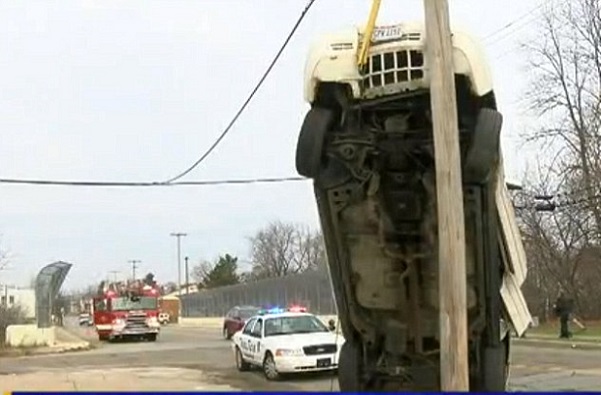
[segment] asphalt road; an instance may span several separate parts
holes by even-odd
[[[259,371],[241,373],[236,370],[230,342],[222,339],[217,329],[186,328],[174,326],[164,327],[157,342],[136,342],[102,343],[98,348],[88,351],[55,355],[45,355],[0,359],[0,383],[2,374],[16,375],[33,374],[37,372],[60,371],[71,370],[76,371],[113,368],[147,368],[152,367],[177,368],[203,372],[204,378],[217,385],[227,385],[241,390],[272,391],[338,391],[336,376],[329,374],[314,375],[293,377],[281,382],[267,382]],[[514,345],[512,357],[513,364],[511,382],[512,389],[524,391],[565,390],[601,390],[601,370],[598,363],[601,357],[597,351],[562,348],[545,348],[538,345],[534,347],[521,345]],[[90,338],[95,338],[94,330],[78,329],[79,335]]]

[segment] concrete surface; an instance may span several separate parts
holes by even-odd
[[[162,390],[215,391],[221,390],[242,391],[338,391],[336,376],[329,374],[292,376],[282,382],[267,382],[260,371],[240,372],[236,370],[230,342],[222,339],[220,328],[181,327],[174,325],[162,328],[157,342],[140,342],[100,343],[97,348],[87,351],[54,355],[39,355],[0,360],[0,389],[11,390],[34,390],[42,388],[60,390],[123,390],[132,389],[142,391]],[[512,352],[511,389],[523,391],[547,391],[568,390],[590,391],[601,390],[601,372],[598,352],[582,349],[543,347],[532,343],[522,344],[513,343]],[[93,342],[96,334],[88,328],[75,326],[68,329]]]
[[[228,385],[211,384],[209,376],[198,370],[178,368],[159,368],[147,367],[144,368],[73,369],[68,371],[56,370],[50,370],[20,375],[13,374],[2,377],[0,389],[4,391],[16,391],[26,389],[30,391],[131,391],[137,392],[143,389],[158,391],[178,390],[185,391],[236,391],[236,388]]]
[[[36,347],[53,346],[56,342],[56,327],[44,328],[39,328],[35,325],[11,325],[7,327],[6,334],[5,343],[11,347]]]

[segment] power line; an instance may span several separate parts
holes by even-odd
[[[528,11],[520,16],[512,20],[508,23],[502,27],[492,32],[484,37],[483,41],[488,40],[496,35],[505,31],[519,22],[523,20],[528,18],[537,11],[542,8],[543,4],[542,3]],[[495,42],[500,40],[494,40],[491,44]]]
[[[195,169],[198,165],[204,161],[230,131],[235,123],[246,108],[270,73],[277,62],[311,7],[315,2],[315,0],[310,0],[303,11],[279,50],[255,87],[227,126],[221,134],[203,155],[187,169],[179,174],[165,181],[165,183],[171,183],[182,178]]]
[[[201,186],[224,185],[249,184],[272,183],[278,183],[300,181],[310,180],[309,179],[297,176],[295,177],[279,177],[271,178],[239,179],[210,180],[188,181],[164,182],[127,182],[105,181],[77,181],[55,180],[23,179],[14,179],[0,178],[0,184],[27,185],[58,186],[96,187],[162,187],[185,186]]]

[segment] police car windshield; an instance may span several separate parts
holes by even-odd
[[[265,321],[265,337],[272,336],[308,333],[325,332],[329,332],[328,328],[317,318],[315,316],[308,315],[304,316],[294,316],[270,318]]]

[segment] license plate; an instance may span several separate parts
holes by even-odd
[[[317,359],[317,367],[320,368],[325,367],[329,367],[331,364],[331,358],[325,358],[321,359]]]
[[[391,40],[400,39],[404,34],[404,33],[400,26],[396,25],[390,26],[383,26],[375,28],[372,36],[372,41],[375,42]]]

